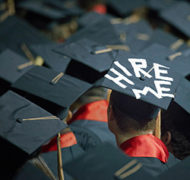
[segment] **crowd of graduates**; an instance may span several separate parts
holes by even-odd
[[[5,180],[118,180],[125,179],[130,180],[144,179],[157,180],[180,179],[185,180],[190,178],[190,37],[190,0],[184,0],[45,0],[0,0],[0,158],[0,179]]]

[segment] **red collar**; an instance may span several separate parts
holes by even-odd
[[[73,121],[85,119],[86,120],[91,120],[96,121],[107,122],[108,120],[107,115],[108,101],[106,100],[99,100],[101,101],[97,101],[90,103],[89,103],[85,105],[80,108],[79,109],[73,116],[71,120],[70,119],[69,124],[73,122]]]
[[[61,143],[61,148],[64,148],[72,146],[78,143],[77,142],[77,141],[75,136],[73,132],[67,132],[69,133],[61,134],[60,145]],[[46,152],[57,151],[57,137],[55,137],[46,145],[42,146],[42,148],[41,152],[45,153]]]
[[[120,147],[125,153],[126,154],[132,157],[152,157],[156,158],[165,163],[167,162],[169,157],[169,153],[166,147],[162,141],[156,137],[150,134],[146,134],[148,135],[143,135],[137,136],[126,141],[120,145]]]
[[[107,9],[105,5],[103,4],[99,4],[95,5],[92,9],[92,11],[93,11],[100,14],[106,14],[107,13]]]

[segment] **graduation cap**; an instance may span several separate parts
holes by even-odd
[[[182,52],[182,54],[186,57],[190,56],[190,48],[186,49],[185,48]]]
[[[49,19],[58,20],[62,18],[65,18],[67,16],[67,12],[64,11],[55,7],[51,7],[53,6],[47,4],[46,1],[30,0],[26,0],[28,1],[21,1],[18,5],[19,8],[22,8],[38,14],[43,16],[49,18]]]
[[[125,1],[121,0],[116,1],[114,0],[108,0],[107,3],[109,9],[110,7],[110,11],[112,11],[119,15],[119,16],[124,17],[125,17],[135,10],[135,9],[146,6],[146,0],[132,0],[134,1],[126,0]]]
[[[65,115],[66,112],[67,114],[67,108],[76,100],[86,91],[91,88],[92,85],[88,83],[78,79],[65,74],[62,72],[60,73],[47,68],[43,67],[36,66],[30,70],[26,73],[12,85],[13,89],[20,94],[24,95],[25,97],[30,99],[32,101],[41,106],[53,114],[57,115],[58,116],[62,119]]]
[[[15,93],[9,90],[7,93],[0,97],[0,113],[1,117],[0,124],[1,122],[0,131],[0,140],[2,145],[0,150],[1,158],[1,169],[5,170],[5,172],[9,171],[9,172],[13,171],[21,165],[25,161],[29,158],[35,155],[43,144],[46,143],[59,132],[63,129],[67,127],[58,117],[54,116],[43,109]],[[10,161],[12,163],[6,163]]]
[[[149,40],[149,45],[155,43],[157,43],[165,46],[170,48],[171,50],[176,51],[180,51],[188,48],[188,47],[185,43],[183,39],[180,39],[173,35],[163,30],[158,28],[158,29],[155,30],[152,34],[151,38]]]
[[[52,6],[52,7],[56,7],[56,8],[60,9],[66,13],[67,13],[67,16],[76,16],[76,15],[78,16],[84,13],[84,12],[78,5],[77,1],[75,0],[53,0],[55,1],[49,0],[45,0],[45,3]]]
[[[141,53],[146,56],[154,58],[158,63],[164,63],[168,66],[173,70],[185,77],[189,75],[190,75],[190,64],[189,57],[184,56],[183,52],[179,51],[178,52],[174,52],[170,49],[166,47],[159,44],[152,44],[152,45],[144,49]],[[159,55],[158,57],[158,53],[159,51]]]
[[[161,17],[165,20],[171,24],[183,33],[188,37],[190,37],[190,30],[189,32],[190,26],[190,3],[183,1],[182,2],[178,2],[174,4],[174,5],[167,9],[162,11],[161,13]]]
[[[8,48],[16,52],[21,55],[26,56],[27,52],[28,53],[25,47],[26,47],[30,44],[41,44],[50,43],[51,41],[49,40],[44,36],[40,32],[30,25],[25,21],[15,16],[12,16],[8,18],[4,22],[0,24],[0,33],[1,35],[0,40],[0,44],[4,44],[3,45],[2,47]],[[5,49],[1,49],[1,51],[3,50]]]
[[[78,61],[100,72],[101,72],[105,71],[109,69],[114,59],[111,52],[112,50],[105,47],[95,42],[87,39],[83,39],[76,41],[67,45],[64,45],[59,47],[55,49],[55,51],[67,56],[76,61]],[[109,53],[101,53],[100,51],[105,49]],[[103,47],[105,48],[103,49],[102,49]]]
[[[133,97],[141,100],[164,109],[167,109],[175,93],[180,77],[180,76],[170,69],[171,68],[164,65],[165,64],[156,63],[156,60],[153,58],[148,58],[144,56],[140,55],[133,55],[124,51],[120,51],[117,57],[112,66],[106,75],[101,80],[97,81],[96,85],[105,87]],[[121,100],[121,104],[125,105]]]
[[[170,103],[170,105],[167,110],[162,112],[162,119],[165,124],[166,121],[166,124],[162,126],[165,130],[168,126],[169,123],[170,127],[169,125],[170,128],[168,129],[172,132],[174,131],[179,133],[185,137],[189,142],[190,138],[190,131],[189,133],[190,122],[190,82],[184,78],[184,79],[181,80],[179,84],[175,95],[175,99]]]
[[[72,161],[67,163],[62,168],[74,178],[78,179],[82,179],[86,180],[89,179],[93,180],[97,179],[102,180],[108,179],[112,180],[117,179],[125,179],[125,178],[130,180],[142,178],[149,179],[153,178],[147,173],[143,170],[143,165],[139,162],[133,158],[129,157],[128,157],[116,147],[107,143],[104,143],[88,151],[84,154],[76,158]]]
[[[124,23],[122,24],[116,24],[112,25],[116,28],[116,30],[119,34],[121,41],[127,46],[128,46],[130,51],[134,53],[136,53],[142,50],[146,45],[149,41],[152,35],[153,31],[153,30],[149,24],[144,20],[141,20],[141,21],[134,23],[126,25]]]
[[[147,2],[149,8],[153,9],[154,10],[159,11],[165,9],[167,9],[175,3],[178,1],[176,0],[158,0],[160,1],[154,0],[148,0],[148,4]]]
[[[26,72],[31,68],[33,67],[33,63],[30,61],[29,61],[23,57],[8,49],[4,51],[0,54],[0,90],[1,94],[7,90],[9,90],[8,89],[12,83],[13,83],[19,78]]]
[[[111,17],[112,16],[100,14],[95,12],[88,12],[84,14],[78,19],[78,21],[79,27],[83,27],[82,28],[90,25],[94,23],[98,23],[96,22],[103,20],[101,19],[105,19],[109,20]]]
[[[182,79],[177,90],[174,101],[179,105],[187,112],[190,114],[190,82],[188,80],[184,79]]]
[[[46,175],[38,168],[34,166],[31,162],[26,162],[28,163],[25,163],[21,169],[16,173],[12,179],[15,180],[32,180],[36,179],[41,180],[50,180],[50,178]]]
[[[103,19],[101,20],[91,24],[88,26],[83,28],[75,33],[68,39],[67,40],[64,44],[65,44],[77,41],[77,40],[85,38],[96,42],[101,44],[104,45],[110,44],[111,45],[116,45],[121,44],[121,43],[120,39],[113,26],[110,22],[110,21],[106,19]],[[101,30],[100,28],[101,26]]]
[[[190,157],[187,157],[187,158],[176,165],[170,168],[166,171],[159,175],[158,178],[163,180],[174,179],[179,179],[183,178],[183,180],[188,180],[190,176],[189,166],[190,162]]]
[[[82,39],[71,43],[67,43],[65,46],[64,44],[54,49],[57,53],[64,55],[65,55],[71,58],[71,60],[68,66],[67,67],[66,73],[79,78],[88,82],[93,83],[98,79],[102,77],[108,70],[111,66],[113,62],[116,55],[116,52],[112,48],[116,46],[102,46],[102,45],[90,40],[86,39]]]
[[[64,56],[54,52],[55,51],[51,50],[58,46],[57,45],[56,43],[51,43],[47,44],[43,44],[33,45],[29,46],[33,53],[37,55],[42,57],[44,61],[44,65],[56,71],[61,72],[65,72],[66,69],[70,61],[70,58],[66,56]]]

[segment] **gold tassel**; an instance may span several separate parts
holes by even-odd
[[[30,62],[25,63],[18,66],[17,69],[20,70],[21,70],[29,66],[33,65],[33,62],[30,61]]]
[[[145,41],[148,41],[150,39],[149,35],[141,33],[137,34],[137,39]]]
[[[35,59],[28,47],[27,47],[25,43],[24,42],[21,46],[22,51],[23,51],[28,59],[34,63],[35,61]]]
[[[180,52],[176,52],[178,53],[175,53],[171,55],[168,57],[170,61],[172,61],[177,57],[182,55],[182,53]]]
[[[158,138],[160,139],[161,137],[161,111],[159,111],[158,116],[156,120],[156,125],[154,135]]]
[[[57,151],[58,165],[58,170],[59,180],[64,180],[63,168],[62,165],[63,167],[62,162],[62,155],[60,141],[61,136],[60,133],[58,133],[57,138]]]
[[[63,72],[59,73],[56,77],[53,78],[51,82],[54,84],[56,84],[64,75],[64,73]]]
[[[97,54],[95,55],[100,54],[110,52],[113,50],[110,48],[106,48],[104,49],[95,51],[94,54]]]
[[[170,49],[175,50],[176,50],[181,46],[184,44],[184,40],[180,39],[178,40],[172,44],[171,43]]]
[[[59,118],[55,116],[49,116],[45,117],[41,117],[35,118],[30,118],[22,119],[23,121],[36,120],[52,120],[54,119],[58,120]]]
[[[112,50],[119,50],[130,51],[130,50],[129,46],[125,45],[107,45],[106,47],[111,49]]]

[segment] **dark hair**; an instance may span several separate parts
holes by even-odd
[[[171,143],[172,148],[174,156],[178,158],[179,159],[183,160],[185,158],[190,155],[190,143],[188,139],[181,133],[172,129],[170,131],[172,136]]]
[[[121,111],[113,104],[111,104],[111,106],[113,113],[115,119],[119,128],[122,132],[126,132],[132,129],[132,130],[143,131],[150,130],[154,130],[156,126],[156,119],[147,120],[143,119],[140,120],[140,121],[130,117],[128,114]]]
[[[188,126],[185,122],[184,120],[185,120],[184,116],[178,116],[177,113],[178,112],[177,109],[173,109],[171,112],[170,109],[167,111],[162,111],[162,118],[161,129],[162,137],[168,130],[171,134],[171,142],[170,142],[173,152],[174,156],[181,160],[190,155],[190,141],[187,134],[185,129],[189,127]],[[188,127],[185,127],[186,126]]]

